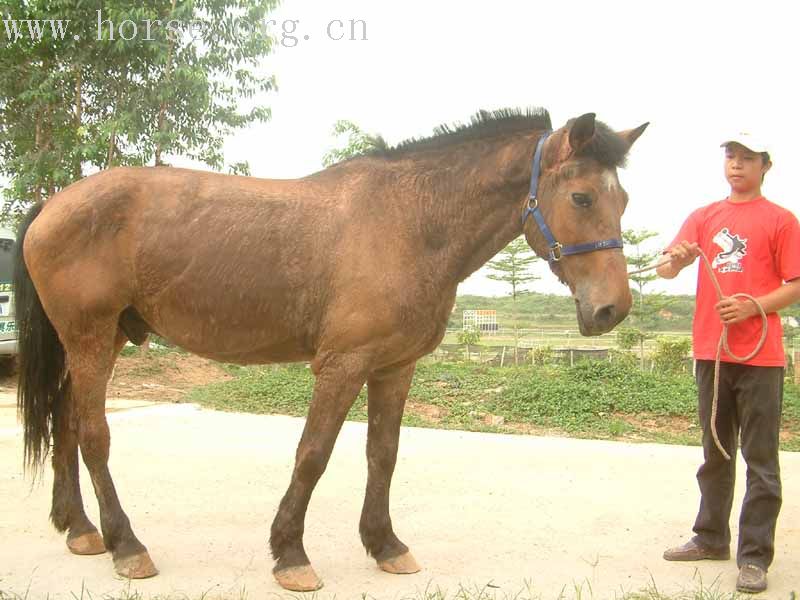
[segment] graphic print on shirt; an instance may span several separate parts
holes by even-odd
[[[712,241],[723,250],[715,256],[712,262],[712,267],[719,270],[720,273],[737,272],[742,272],[743,268],[740,261],[747,253],[747,238],[740,238],[738,234],[731,234],[727,228],[723,228],[714,236]]]

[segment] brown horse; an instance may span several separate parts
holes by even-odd
[[[389,488],[396,460],[400,422],[416,361],[441,343],[459,284],[522,232],[541,257],[549,250],[533,218],[522,222],[532,170],[531,155],[551,120],[544,110],[507,110],[476,115],[468,125],[441,128],[432,136],[355,158],[299,180],[268,180],[170,168],[116,168],[81,180],[31,210],[20,228],[16,283],[20,354],[19,408],[24,424],[26,462],[35,469],[42,465],[53,439],[54,486],[51,520],[76,555],[111,551],[118,574],[139,579],[157,574],[144,545],[136,537],[118,499],[108,467],[110,435],[104,409],[107,382],[119,352],[128,339],[140,344],[151,331],[198,355],[239,365],[310,360],[316,381],[291,480],[272,525],[270,541],[278,583],[290,590],[312,590],[321,586],[303,547],[304,519],[312,491],[324,471],[342,423],[363,384],[368,383],[368,478],[360,525],[361,541],[384,571],[409,574],[419,569],[407,546],[396,537],[389,514]],[[628,199],[615,173],[646,126],[616,133],[587,113],[551,134],[543,145],[538,193],[541,212],[558,240],[570,245],[620,235],[620,219]],[[627,315],[631,302],[623,251],[608,248],[552,261],[553,272],[572,289],[582,333],[597,334],[610,330]],[[102,538],[85,514],[79,486],[79,447],[99,501]]]

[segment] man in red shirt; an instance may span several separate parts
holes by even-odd
[[[725,175],[731,189],[728,198],[697,209],[690,215],[667,251],[673,260],[656,271],[664,278],[673,278],[684,268],[693,263],[702,250],[708,259],[725,297],[719,301],[706,266],[700,264],[693,327],[693,343],[699,399],[699,416],[703,434],[704,462],[697,474],[702,499],[694,527],[695,536],[687,544],[665,551],[665,560],[726,560],[730,558],[730,516],[733,498],[737,439],[741,433],[742,454],[747,464],[747,486],[740,517],[737,557],[738,572],[737,591],[758,592],[767,588],[766,573],[773,559],[776,522],[782,501],[778,452],[785,361],[779,310],[800,301],[800,226],[795,214],[765,199],[760,192],[763,178],[772,165],[767,147],[749,134],[738,134],[725,141]],[[740,357],[748,355],[761,337],[761,319],[757,308],[750,300],[728,297],[741,292],[754,296],[768,316],[768,333],[762,350],[751,359],[740,363],[722,351],[716,428],[720,442],[732,459],[728,462],[713,443],[710,422],[716,350],[724,322],[728,327],[729,350]]]

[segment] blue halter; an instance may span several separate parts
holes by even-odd
[[[551,264],[560,261],[562,257],[572,255],[613,248],[623,248],[623,241],[619,239],[610,239],[567,246],[563,246],[557,241],[546,223],[538,205],[537,194],[538,184],[541,168],[542,149],[547,138],[551,132],[547,131],[539,139],[534,155],[528,205],[522,217],[523,228],[528,217],[532,214],[537,223],[542,234],[545,238],[549,247],[548,260]]]

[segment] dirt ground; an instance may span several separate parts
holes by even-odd
[[[157,352],[152,352],[147,355],[122,356],[118,360],[109,387],[108,398],[141,398],[161,401],[168,400],[180,400],[191,388],[217,381],[231,378],[219,365],[213,361],[189,354],[177,353],[161,354]]]

